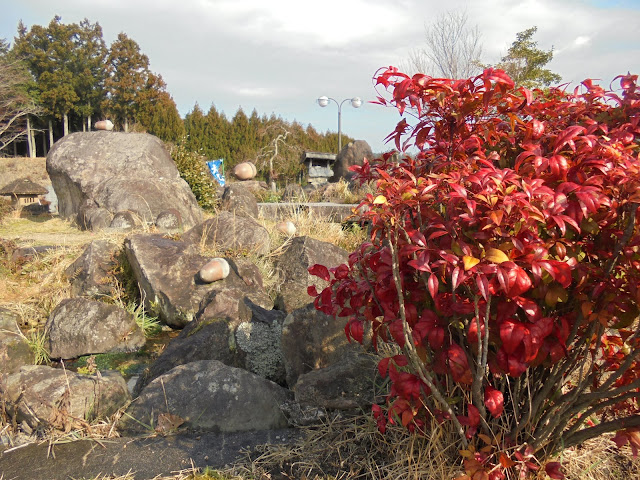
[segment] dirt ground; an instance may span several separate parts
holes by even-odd
[[[15,180],[26,177],[39,184],[45,187],[51,183],[46,171],[46,159],[43,157],[32,158],[24,157],[18,157],[0,158],[0,189]]]

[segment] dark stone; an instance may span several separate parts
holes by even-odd
[[[205,431],[228,432],[282,428],[287,426],[287,420],[280,408],[281,403],[291,399],[291,392],[265,379],[244,370],[228,366],[216,360],[203,360],[181,365],[154,380],[144,388],[141,394],[131,405],[121,420],[120,426],[126,431],[145,431],[142,425],[158,425],[158,414],[166,412],[179,417],[184,421],[184,428]]]
[[[209,284],[203,283],[198,276],[199,269],[211,259],[199,254],[194,246],[185,242],[172,240],[159,235],[139,235],[130,236],[125,242],[125,251],[137,281],[143,291],[147,310],[156,314],[168,325],[181,328],[194,319],[199,311],[204,310],[206,318],[228,317],[233,318],[237,315],[238,305],[246,298],[257,304],[267,308],[272,307],[272,302],[264,289],[258,268],[248,262],[226,259],[231,267],[228,278]]]
[[[348,143],[339,153],[333,166],[334,175],[328,180],[331,182],[336,182],[342,178],[348,180],[353,176],[353,172],[349,171],[349,166],[359,165],[363,165],[364,157],[371,161],[373,158],[373,152],[367,142],[363,140],[356,140],[356,141]]]
[[[157,216],[155,223],[156,227],[161,231],[166,232],[173,232],[183,228],[181,216],[179,211],[173,208],[162,212]]]
[[[129,211],[121,211],[116,213],[110,223],[109,228],[112,229],[124,231],[129,231],[135,228],[137,224],[136,220],[133,213]]]
[[[289,246],[278,258],[276,265],[284,281],[280,288],[280,293],[276,301],[276,305],[280,309],[289,312],[307,305],[311,299],[307,292],[308,286],[315,285],[320,292],[329,283],[308,273],[308,268],[316,264],[321,264],[328,268],[335,267],[348,261],[348,252],[330,243],[317,240],[306,236],[294,238]]]
[[[271,244],[269,234],[266,228],[250,218],[235,215],[229,212],[220,212],[219,214],[186,232],[182,237],[182,241],[196,245],[202,245],[224,251],[229,250],[241,253],[255,253],[259,255],[265,255],[270,252]]]
[[[124,378],[117,371],[103,371],[100,376],[86,376],[66,370],[43,366],[24,366],[17,372],[7,378],[5,396],[9,405],[10,413],[15,415],[18,423],[25,421],[31,428],[49,425],[56,412],[63,417],[58,416],[59,422],[66,417],[71,420],[75,418],[90,421],[97,418],[106,418],[124,405],[130,399]]]
[[[294,387],[295,399],[300,405],[318,407],[333,410],[350,410],[368,407],[374,403],[374,381],[377,370],[377,360],[371,355],[362,353],[343,356],[338,362],[324,368],[313,370],[299,376],[298,381]]]
[[[131,314],[119,307],[94,300],[78,297],[63,300],[52,312],[46,324],[46,329],[49,333],[49,348],[51,357],[68,359],[90,354],[124,352],[135,352],[145,345],[145,336]]]
[[[222,195],[220,208],[223,210],[228,211],[236,215],[257,218],[258,216],[258,208],[256,199],[249,189],[244,187],[238,183],[232,183],[225,187]]]
[[[65,274],[69,279],[71,283],[71,292],[72,296],[83,296],[94,298],[111,295],[115,287],[113,270],[117,267],[118,262],[116,257],[120,248],[118,245],[107,240],[94,240],[89,244],[81,255],[65,270]]]
[[[303,189],[301,185],[297,184],[287,184],[283,192],[281,202],[304,202],[307,200]]]
[[[18,316],[6,309],[0,307],[0,378],[5,375],[17,372],[22,366],[32,364],[34,359],[34,356],[25,337],[22,335],[18,325]]]
[[[362,351],[362,345],[355,343],[349,343],[344,331],[346,323],[346,318],[329,316],[315,309],[312,303],[306,306],[295,310],[286,317],[282,329],[281,346],[285,362],[287,386],[291,387],[295,385],[299,376],[315,369],[323,368],[340,361],[343,356],[355,352]]]

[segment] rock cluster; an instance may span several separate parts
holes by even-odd
[[[108,300],[114,287],[113,272],[118,264],[125,261],[140,289],[145,309],[168,327],[182,330],[142,373],[132,389],[133,400],[119,424],[123,431],[137,432],[160,427],[229,432],[256,429],[272,429],[303,424],[321,417],[324,411],[364,408],[373,401],[372,382],[376,371],[374,359],[358,345],[348,343],[343,331],[347,319],[330,317],[314,309],[307,292],[308,286],[325,287],[323,281],[308,274],[308,268],[317,262],[331,268],[347,261],[347,252],[331,244],[303,236],[290,238],[276,265],[283,282],[275,299],[266,292],[259,268],[246,257],[271,254],[268,231],[250,217],[251,206],[221,212],[204,222],[198,220],[198,211],[187,206],[178,207],[180,195],[161,207],[152,202],[148,206],[151,216],[136,209],[141,219],[167,218],[166,229],[182,225],[189,229],[180,236],[155,233],[131,233],[121,245],[105,240],[94,240],[67,270],[73,297],[64,300],[53,310],[47,322],[47,347],[52,358],[65,360],[91,354],[137,351],[145,345],[145,337],[133,314]],[[108,415],[132,399],[123,377],[113,370],[81,375],[58,368],[28,365],[33,357],[18,328],[16,316],[0,308],[0,373],[5,380],[0,387],[16,420],[31,428],[72,418],[88,419]],[[87,205],[90,197],[101,201],[82,210],[92,225],[118,219],[123,229],[137,218],[123,213],[141,205],[126,201],[122,210],[109,195],[120,183],[93,179],[85,170],[89,157],[112,161],[115,154],[96,153],[109,146],[114,133],[98,132],[90,143],[82,135],[56,144],[46,163],[67,193],[59,194],[63,214],[72,216]],[[151,154],[139,152],[140,144],[151,142],[146,136],[132,140],[128,151],[119,150],[121,166],[131,168],[133,160],[157,166]],[[78,172],[62,173],[64,163],[76,160]],[[236,205],[232,197],[245,195],[233,185],[228,205]],[[174,175],[158,166],[157,174],[167,177]],[[151,179],[146,187],[161,187]],[[203,255],[213,249],[217,255]]]

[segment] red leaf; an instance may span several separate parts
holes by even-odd
[[[435,300],[438,292],[439,281],[436,275],[432,273],[429,278],[428,281],[428,288],[431,295],[434,300]]]
[[[489,292],[489,284],[487,279],[485,275],[481,274],[476,276],[476,283],[480,292],[480,293],[485,300],[488,300]]]
[[[555,260],[547,260],[551,265],[553,269],[553,274],[551,271],[550,273],[554,280],[558,282],[562,287],[567,288],[570,286],[572,280],[571,273],[571,267],[567,263]]]
[[[500,338],[503,343],[502,349],[508,354],[514,353],[522,341],[525,334],[529,334],[527,330],[521,323],[510,320],[506,320],[500,326]]]
[[[561,470],[561,462],[548,462],[545,467],[545,471],[549,477],[555,480],[561,480],[565,478],[565,476]]]
[[[554,154],[558,152],[562,147],[573,140],[577,136],[586,132],[586,130],[584,127],[577,125],[573,125],[564,130],[558,137],[556,140],[554,151]]]
[[[463,349],[458,344],[451,344],[447,350],[448,365],[454,380],[460,383],[467,384],[471,384],[473,380],[466,355]]]
[[[314,266],[308,268],[308,270],[309,274],[314,275],[326,281],[330,281],[330,274],[328,269],[326,266],[318,264],[312,265]]]
[[[315,285],[312,285],[307,287],[307,292],[309,296],[316,297],[318,296],[318,293]]]
[[[491,414],[494,418],[498,418],[503,412],[504,402],[504,398],[502,392],[490,386],[486,386],[484,394],[484,402],[487,408]]]

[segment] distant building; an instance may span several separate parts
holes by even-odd
[[[32,181],[28,178],[23,178],[14,181],[0,189],[0,195],[10,197],[12,202],[13,207],[18,209],[27,206],[36,204],[38,205],[42,204],[40,196],[48,194],[48,190],[44,187]]]
[[[301,162],[304,163],[307,168],[307,182],[314,185],[320,185],[328,182],[328,179],[333,176],[334,173],[332,168],[337,156],[336,154],[319,152],[304,152],[301,158]]]

